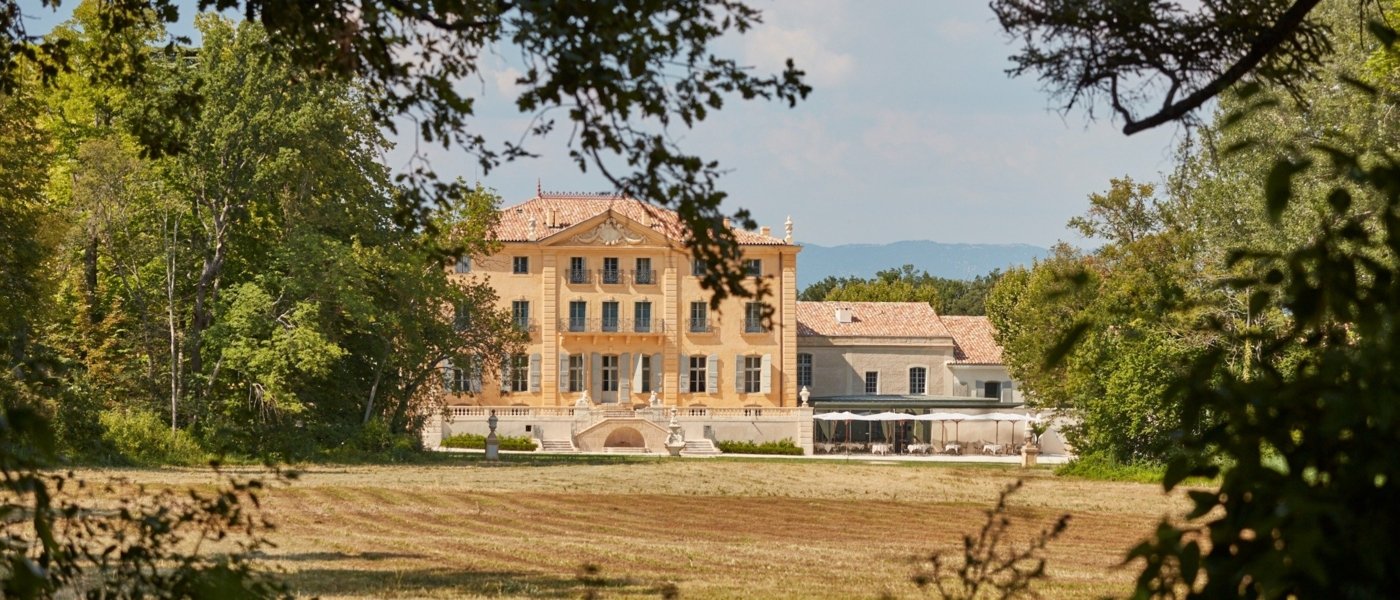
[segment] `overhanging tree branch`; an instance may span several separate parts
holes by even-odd
[[[1311,10],[1319,4],[1321,0],[1298,0],[1267,30],[1251,45],[1250,50],[1223,73],[1198,90],[1180,101],[1168,105],[1158,112],[1143,119],[1128,121],[1122,129],[1126,136],[1180,119],[1243,78],[1274,52],[1296,31]]]

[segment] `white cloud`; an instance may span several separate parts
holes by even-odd
[[[842,31],[842,6],[838,3],[825,3],[817,8],[784,14],[771,9],[764,12],[764,22],[744,35],[744,59],[764,72],[776,72],[782,69],[787,59],[792,58],[798,68],[806,71],[808,83],[821,87],[836,86],[846,82],[855,70],[856,62],[852,54],[838,50],[839,41],[836,34]]]

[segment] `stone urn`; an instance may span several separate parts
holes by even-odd
[[[1021,466],[1024,468],[1036,467],[1038,462],[1038,456],[1040,452],[1036,438],[1028,429],[1025,434],[1021,451]]]
[[[670,418],[668,426],[669,433],[665,441],[664,446],[671,456],[680,456],[682,451],[685,447],[685,441],[682,427],[676,420],[677,412],[673,407],[670,412]]]

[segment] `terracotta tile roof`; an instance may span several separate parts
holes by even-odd
[[[605,193],[601,194],[540,192],[537,196],[522,203],[501,209],[499,222],[494,230],[496,239],[506,242],[529,242],[529,221],[533,218],[536,223],[536,240],[543,240],[610,210],[645,225],[679,243],[686,243],[687,231],[676,212],[628,197]],[[739,243],[745,245],[787,245],[783,238],[735,228],[734,233]],[[554,216],[553,227],[549,227],[551,212]]]
[[[998,365],[1003,364],[1002,347],[995,341],[995,329],[986,316],[942,316],[943,322],[953,335],[955,346],[955,364],[973,364]]]
[[[835,337],[840,336],[875,337],[952,337],[932,307],[922,302],[798,302],[796,313],[798,325],[798,336],[816,336]],[[837,323],[836,314],[837,308],[850,308],[852,312],[852,323]]]

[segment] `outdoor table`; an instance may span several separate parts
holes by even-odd
[[[947,444],[945,447],[945,452],[952,454],[961,455],[962,453],[962,446],[959,444]]]
[[[886,455],[890,454],[891,449],[889,444],[877,443],[872,445],[871,450],[872,454],[879,454]]]
[[[907,452],[913,454],[926,454],[929,449],[929,444],[917,443],[915,444],[911,444],[907,446]]]
[[[983,449],[983,454],[994,455],[998,455],[1002,453],[1003,447],[1001,444],[987,444]]]

